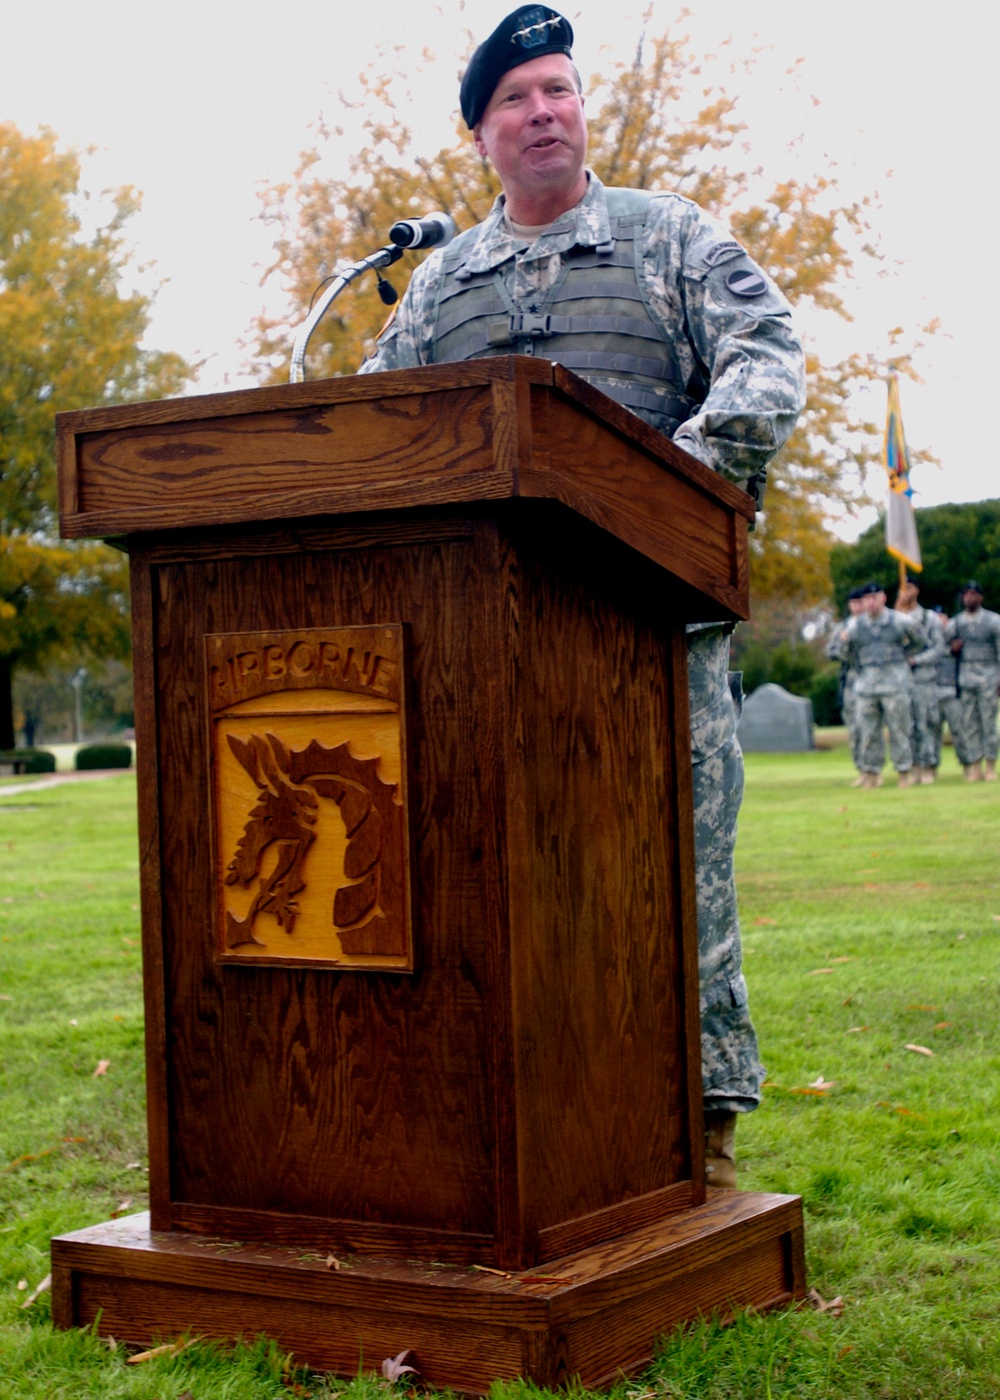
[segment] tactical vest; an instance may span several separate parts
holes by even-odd
[[[907,665],[906,638],[893,627],[889,628],[881,627],[876,631],[869,626],[857,628],[854,640],[854,653],[859,668],[883,667],[902,664]]]
[[[966,635],[963,635],[962,615],[958,616],[955,627],[956,635],[963,640],[960,659],[961,664],[995,665],[998,659],[996,646],[992,637],[968,636],[968,623],[966,627]]]
[[[642,275],[643,234],[651,196],[642,190],[605,189],[611,229],[609,242],[591,247],[576,246],[563,254],[563,267],[554,284],[528,307],[517,305],[510,296],[499,268],[474,274],[465,265],[475,240],[475,229],[459,237],[445,250],[434,337],[434,362],[441,363],[510,354],[531,354],[559,362],[667,435],[694,414],[708,392],[708,378],[701,373],[685,384],[672,344],[671,330],[664,331],[648,303]],[[684,336],[683,324],[677,325],[677,335]]]

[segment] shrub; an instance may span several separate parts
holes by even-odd
[[[842,723],[840,704],[840,668],[836,663],[824,667],[817,672],[813,679],[809,694],[813,707],[815,723],[820,726],[835,726]]]
[[[47,750],[32,748],[21,748],[0,752],[0,762],[14,765],[23,773],[44,773],[56,771],[56,756]]]
[[[129,744],[117,742],[87,744],[76,751],[75,766],[77,770],[86,770],[120,768],[130,768],[132,760],[132,752]]]

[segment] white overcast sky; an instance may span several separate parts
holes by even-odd
[[[382,5],[305,1],[283,5],[183,0],[155,7],[140,0],[54,0],[6,8],[0,57],[0,116],[29,133],[48,125],[65,146],[97,148],[84,162],[84,184],[92,190],[129,183],[143,192],[143,213],[131,228],[137,254],[163,280],[148,341],[205,363],[196,392],[250,385],[238,345],[267,296],[259,284],[270,243],[258,218],[260,187],[291,178],[299,152],[315,144],[310,127],[321,115],[334,124],[342,115],[338,99],[386,43],[397,45],[397,71],[411,78],[411,125],[428,124],[428,144],[437,150],[457,109],[457,72],[467,30],[481,40],[513,6],[510,0],[385,0]],[[714,0],[686,20],[672,0],[653,0],[650,33],[677,24],[692,37],[691,53],[753,59],[753,76],[730,79],[753,151],[773,181],[787,173],[835,175],[845,200],[877,195],[873,223],[885,255],[884,271],[845,288],[854,319],[824,351],[889,354],[887,331],[940,317],[944,328],[918,362],[926,383],[902,386],[903,417],[913,457],[917,506],[1000,496],[985,409],[997,392],[994,352],[997,300],[992,246],[996,149],[994,17],[966,0],[927,12],[894,0],[847,0],[821,5],[800,0]],[[585,0],[562,7],[577,31],[574,55],[586,78],[633,51],[644,6]],[[878,388],[865,412],[876,422],[884,418],[884,394]],[[370,277],[345,295],[375,295]],[[417,69],[424,48],[438,56],[434,67]],[[924,448],[941,460],[941,467],[918,464]]]

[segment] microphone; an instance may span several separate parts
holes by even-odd
[[[401,220],[392,225],[389,231],[389,239],[397,247],[408,249],[419,249],[447,245],[457,234],[457,227],[450,215],[438,211],[416,219]]]

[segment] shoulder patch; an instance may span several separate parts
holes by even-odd
[[[713,268],[742,254],[744,250],[739,243],[733,240],[729,240],[715,244],[706,251],[703,259],[706,267]]]
[[[730,273],[725,280],[727,289],[736,296],[747,298],[756,298],[762,296],[768,289],[768,285],[764,277],[753,268],[741,268]]]

